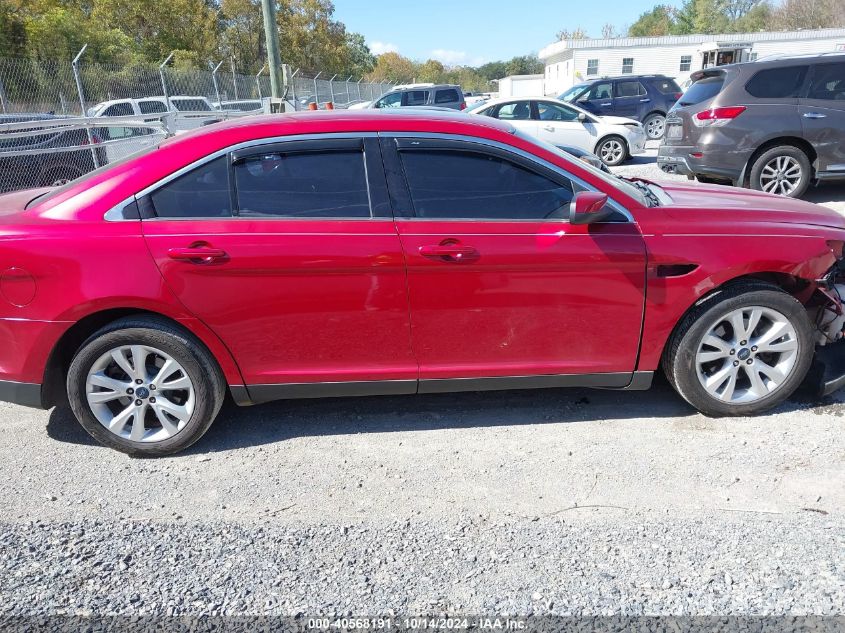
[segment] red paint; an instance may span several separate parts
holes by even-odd
[[[245,118],[200,129],[165,142],[159,150],[100,173],[45,202],[23,209],[38,192],[17,192],[0,197],[0,271],[25,270],[37,290],[28,302],[0,298],[0,380],[42,382],[48,356],[66,329],[84,317],[114,308],[160,313],[193,331],[216,356],[230,384],[464,377],[569,373],[625,372],[656,369],[667,337],[689,307],[707,292],[738,276],[777,272],[815,281],[834,263],[828,242],[845,240],[845,219],[827,208],[741,189],[665,184],[673,205],[649,209],[573,162],[510,133],[507,127],[492,119],[455,114],[435,116],[339,111]],[[283,135],[380,131],[445,133],[489,139],[527,151],[566,170],[627,208],[636,221],[629,224],[572,225],[561,222],[491,222],[375,219],[354,221],[283,220],[103,221],[106,210],[181,167],[212,152],[250,140]],[[25,294],[31,287],[23,274],[3,274],[2,291]],[[676,277],[657,276],[658,265],[697,264],[692,272]]]

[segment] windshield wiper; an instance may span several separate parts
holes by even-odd
[[[647,200],[651,203],[649,206],[660,206],[661,203],[659,198],[650,187],[643,182],[637,179],[626,178],[625,180],[634,186],[644,194]]]

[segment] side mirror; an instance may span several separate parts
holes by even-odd
[[[578,121],[583,123],[583,122],[587,121],[587,117],[585,113],[581,112],[579,112],[577,117]]]
[[[612,214],[612,210],[607,205],[608,198],[607,194],[601,192],[585,191],[581,191],[576,194],[570,205],[569,223],[574,224],[588,224],[602,221]]]

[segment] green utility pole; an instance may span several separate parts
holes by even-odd
[[[275,0],[262,0],[262,6],[268,62],[272,97],[281,99],[283,90],[283,84],[281,74],[281,65],[279,39],[278,29],[276,19],[276,11]]]

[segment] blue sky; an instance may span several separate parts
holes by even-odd
[[[448,64],[478,65],[488,61],[505,60],[517,55],[535,52],[554,40],[558,30],[583,27],[591,37],[600,37],[603,24],[610,22],[618,28],[623,28],[635,21],[640,14],[665,0],[489,0],[482,2],[469,0],[334,0],[336,18],[344,22],[349,30],[363,34],[374,53],[395,50],[404,55],[419,60],[434,58]],[[679,0],[667,3],[679,4]]]

